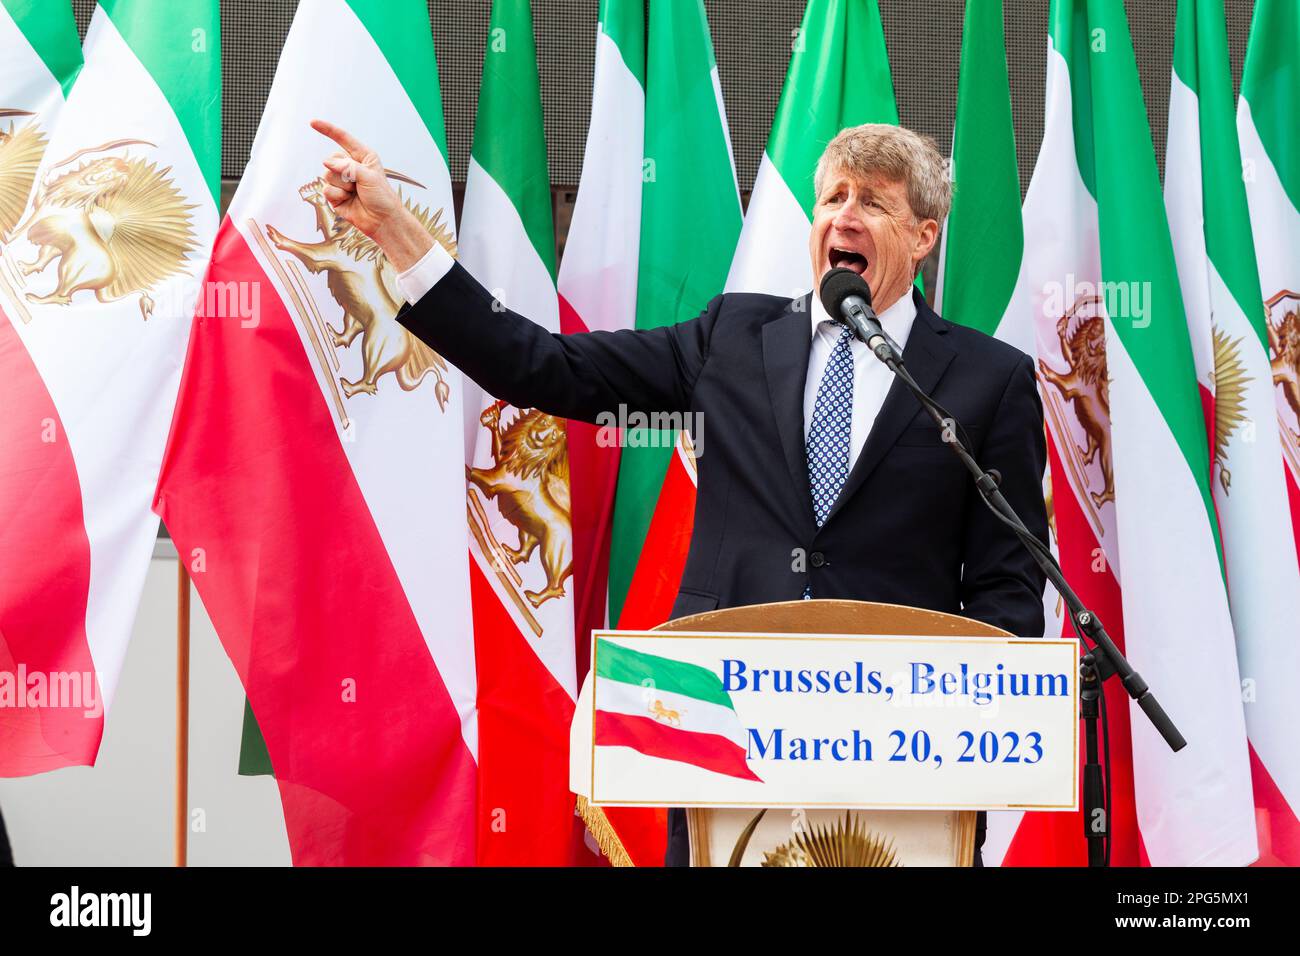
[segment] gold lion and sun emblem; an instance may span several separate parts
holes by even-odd
[[[1066,438],[1059,450],[1075,486],[1085,493],[1079,499],[1100,539],[1106,526],[1101,519],[1101,507],[1116,500],[1111,453],[1109,388],[1105,347],[1105,330],[1100,296],[1080,297],[1056,323],[1056,331],[1065,370],[1059,370],[1043,358],[1039,359],[1039,378],[1054,389],[1043,389],[1045,412],[1054,422],[1056,433]],[[1067,427],[1067,417],[1075,427]]]
[[[1267,299],[1264,304],[1273,385],[1278,391],[1277,398],[1280,430],[1284,451],[1295,480],[1300,484],[1300,292],[1283,289]]]
[[[1104,527],[1099,514],[1101,507],[1116,500],[1111,454],[1109,384],[1106,356],[1104,316],[1100,296],[1081,297],[1057,322],[1056,329],[1061,355],[1067,367],[1061,372],[1044,359],[1039,360],[1040,379],[1054,387],[1056,393],[1049,395],[1048,415],[1055,415],[1060,423],[1065,402],[1071,406],[1073,419],[1085,442],[1066,449],[1067,466],[1079,485],[1087,490],[1087,506],[1099,535]],[[1246,388],[1250,380],[1240,354],[1241,339],[1232,339],[1217,326],[1212,326],[1214,413],[1211,465],[1225,494],[1231,490],[1231,472],[1228,466],[1229,441],[1245,421]],[[1095,464],[1094,476],[1099,473],[1100,483],[1090,479],[1089,468]]]
[[[51,164],[42,180],[36,178],[47,141],[34,119],[18,128],[13,118],[32,115],[23,110],[1,109],[0,116],[10,118],[9,129],[0,131],[0,241],[4,246],[4,265],[0,275],[25,323],[32,319],[23,304],[68,306],[86,292],[102,305],[136,296],[142,320],[151,318],[155,304],[150,292],[184,272],[189,257],[199,248],[191,212],[198,206],[188,203],[170,175],[172,170],[133,153],[132,148],[157,149],[154,143],[140,139],[119,139],[81,149]],[[38,277],[44,278],[53,265],[54,287],[45,293],[29,288]],[[36,250],[26,261],[10,253],[22,241]]]
[[[299,188],[298,196],[311,208],[319,239],[294,239],[272,223],[262,226],[250,219],[249,228],[278,277],[311,342],[313,351],[328,384],[341,427],[351,426],[344,402],[359,396],[376,395],[386,375],[404,392],[413,392],[430,378],[439,408],[445,410],[450,397],[446,361],[395,320],[403,301],[397,282],[397,273],[375,242],[342,218],[324,198],[324,181],[318,177]],[[403,196],[402,201],[441,246],[454,256],[457,246],[442,209],[433,211]],[[332,304],[326,308],[337,313],[337,325],[326,319],[303,274],[323,275]],[[339,353],[346,353],[359,337],[362,368],[359,376],[351,380],[342,373]],[[422,189],[424,185],[400,173],[386,169],[389,178]]]
[[[535,612],[547,601],[566,596],[565,583],[573,571],[568,449],[564,421],[534,408],[520,410],[500,400],[487,405],[480,417],[480,424],[489,431],[492,465],[483,467],[466,466],[470,529],[503,590],[529,628],[540,638],[544,629]],[[483,501],[495,501],[499,514],[517,533],[517,547],[497,536]],[[527,588],[519,567],[528,569],[535,553],[538,557],[541,587]]]
[[[326,200],[320,177],[303,185],[297,194],[312,210],[319,239],[294,239],[277,226],[249,220],[249,228],[278,278],[305,331],[330,392],[341,427],[348,429],[347,402],[378,394],[387,377],[404,392],[415,392],[428,380],[440,409],[445,411],[451,395],[446,361],[395,320],[403,301],[395,271],[376,243],[343,219]],[[564,597],[573,566],[568,456],[564,421],[534,409],[519,409],[496,401],[483,410],[479,423],[489,432],[492,464],[482,467],[466,466],[469,525],[480,549],[519,616],[538,638],[544,630],[536,612],[545,602]],[[432,210],[403,195],[402,202],[451,256],[457,255],[456,242],[441,209]],[[348,352],[359,338],[362,370],[354,379],[343,374],[339,354]],[[494,532],[488,505],[492,503],[517,538],[514,545]],[[311,291],[305,274],[323,275],[332,304],[324,305]],[[389,178],[421,190],[425,186],[400,172],[384,170]],[[525,580],[521,570],[537,578],[535,586]]]
[[[293,239],[271,224],[266,225],[264,237],[290,260],[272,254],[255,222],[250,224],[291,297],[310,336],[318,358],[329,362],[325,369],[345,429],[348,421],[337,391],[341,388],[343,398],[377,394],[382,376],[391,375],[402,392],[413,392],[431,375],[437,406],[445,411],[452,392],[446,381],[447,362],[395,320],[403,301],[394,269],[375,242],[336,212],[325,198],[324,181],[317,177],[297,191],[300,199],[312,209],[320,239]],[[443,209],[432,212],[404,197],[402,201],[439,245],[455,256],[456,242],[443,219]],[[324,320],[303,277],[302,271],[323,275],[335,308],[341,311],[337,326]],[[339,371],[338,351],[346,351],[360,338],[361,374],[350,380]],[[387,169],[388,177],[424,189],[420,182]]]
[[[31,111],[13,108],[0,108],[0,121],[8,121],[7,129],[0,124],[0,241],[7,240],[9,233],[21,218],[47,144],[47,139]],[[18,126],[19,119],[28,120]]]

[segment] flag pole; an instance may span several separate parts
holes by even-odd
[[[175,866],[182,867],[187,865],[188,804],[189,674],[190,654],[190,579],[184,562],[178,553],[177,677],[177,718],[175,802]]]

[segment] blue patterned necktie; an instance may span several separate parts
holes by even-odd
[[[853,396],[854,362],[852,350],[853,329],[838,322],[832,324],[840,329],[839,337],[829,356],[817,392],[806,447],[811,493],[816,523],[819,528],[824,524],[848,477]],[[805,588],[804,599],[811,598],[811,585]]]

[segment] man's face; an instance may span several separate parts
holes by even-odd
[[[833,169],[827,174],[815,206],[810,241],[810,252],[817,289],[828,270],[844,266],[864,275],[872,291],[872,301],[878,311],[883,311],[905,293],[914,279],[917,265],[929,252],[937,238],[938,226],[934,220],[918,220],[910,207],[904,182],[876,175],[858,179],[839,169]]]

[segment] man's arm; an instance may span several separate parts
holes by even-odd
[[[972,504],[965,535],[963,559],[962,601],[964,615],[1002,628],[1020,637],[1043,636],[1044,626],[1042,596],[1046,577],[1011,529],[998,520],[972,490]],[[984,444],[976,457],[986,469],[998,469],[1002,479],[1000,489],[1027,528],[1044,542],[1048,540],[1048,526],[1042,486],[1046,455],[1041,406],[1031,360],[1025,356],[1010,375]]]
[[[709,338],[722,300],[716,297],[697,319],[653,330],[555,336],[527,319],[505,309],[440,247],[392,189],[378,154],[336,125],[316,119],[311,126],[341,147],[324,160],[324,195],[341,217],[375,241],[399,274],[398,284],[409,303],[397,316],[400,322],[491,393],[519,407],[535,407],[557,416],[593,421],[603,412],[617,414],[620,404],[641,412],[685,411],[707,355]]]
[[[619,404],[631,412],[687,411],[693,388],[703,366],[722,297],[715,297],[698,318],[653,330],[554,334],[504,307],[438,245],[398,280],[404,296],[419,300],[398,313],[398,321],[493,395],[520,407],[536,407],[559,417],[593,421],[603,412],[617,414]],[[422,287],[431,278],[436,281],[421,295]]]

